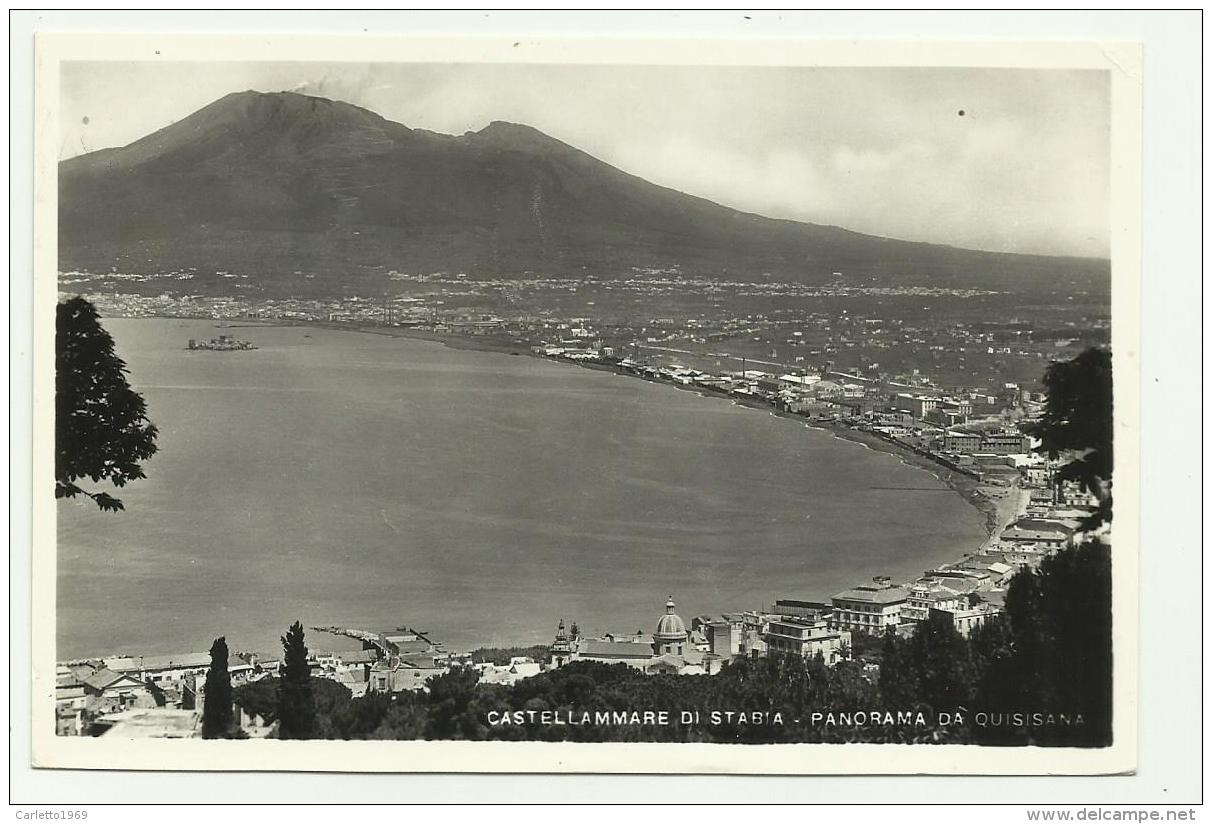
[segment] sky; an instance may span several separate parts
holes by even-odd
[[[626,171],[665,186],[766,216],[841,226],[871,234],[996,251],[1105,257],[1109,256],[1110,82],[1107,72],[1021,69],[610,66],[514,64],[189,63],[91,62],[62,65],[60,158],[130,143],[235,90],[293,91],[347,101],[414,128],[457,134],[478,130],[495,119],[528,124]]]

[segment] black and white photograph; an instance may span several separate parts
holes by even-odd
[[[54,350],[42,362],[45,450],[35,454],[35,521],[45,549],[34,576],[35,752],[43,766],[206,769],[207,747],[222,747],[222,769],[335,769],[427,771],[484,753],[483,771],[682,771],[681,747],[701,772],[1094,774],[1135,768],[1137,528],[1139,209],[1117,177],[1139,166],[1139,49],[1004,49],[986,61],[978,48],[847,51],[845,59],[674,62],[533,57],[516,41],[508,60],[401,47],[268,54],[152,39],[110,49],[103,37],[88,49],[60,48],[39,68],[49,121],[39,130],[43,329]],[[411,753],[408,762],[358,760],[389,745]],[[601,745],[622,743],[639,759],[610,764]]]

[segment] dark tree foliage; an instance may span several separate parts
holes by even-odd
[[[112,338],[101,325],[94,305],[80,296],[58,304],[56,326],[56,498],[86,495],[105,511],[123,510],[122,501],[104,492],[89,492],[76,483],[86,477],[95,483],[108,482],[119,488],[145,476],[141,463],[156,453],[157,428],[147,418],[145,400],[128,385],[126,363],[117,356]]]
[[[278,705],[279,737],[286,739],[305,739],[314,737],[316,733],[316,702],[310,670],[307,659],[308,652],[304,642],[304,632],[301,623],[296,620],[282,639],[284,658],[282,676],[278,684]]]
[[[972,682],[976,675],[968,641],[955,630],[950,620],[940,614],[933,614],[927,620],[920,622],[913,636],[904,639],[890,629],[885,634],[881,660],[879,682],[881,706],[922,712],[927,718],[936,719],[938,713],[954,714],[966,710],[970,703]],[[936,730],[940,737],[950,739],[968,732],[964,730]]]
[[[477,670],[466,668],[456,668],[427,680],[429,713],[424,736],[430,739],[478,738],[474,733],[477,723],[473,717],[468,717],[467,711],[475,692],[479,676]]]
[[[204,738],[218,738],[227,737],[231,734],[233,725],[233,705],[232,688],[228,666],[229,651],[224,636],[215,640],[210,650],[211,662],[205,681],[204,704],[202,722],[202,734]]]
[[[254,682],[246,683],[234,688],[233,693],[233,703],[250,715],[261,716],[267,723],[271,723],[277,719],[278,711],[278,684],[280,679],[273,677],[266,677]]]
[[[1091,529],[1110,520],[1112,505],[1111,481],[1113,466],[1113,397],[1111,352],[1105,349],[1091,347],[1070,361],[1054,363],[1048,367],[1044,379],[1047,392],[1047,400],[1042,420],[1030,429],[1030,433],[1041,439],[1039,451],[1055,459],[1063,454],[1076,453],[1076,457],[1057,472],[1056,482],[1076,481],[1086,490],[1096,495],[1100,502],[1100,509],[1085,525]]]
[[[368,693],[358,700],[353,700],[348,691],[343,688],[346,699],[329,714],[319,711],[320,718],[327,721],[324,738],[347,739],[362,739],[371,737],[377,730],[391,709],[394,702],[393,696],[384,693],[372,692]]]
[[[477,648],[470,653],[471,661],[475,663],[491,663],[495,665],[508,665],[513,657],[528,657],[537,662],[545,662],[549,656],[549,645],[534,645],[533,646],[498,648]]]
[[[423,696],[410,692],[391,695],[391,702],[369,738],[380,740],[412,740],[422,738],[424,734],[425,712]],[[368,695],[358,701],[366,701],[371,696]]]
[[[885,631],[881,650],[878,686],[881,698],[888,706],[909,707],[916,701],[918,693],[918,678],[917,663],[911,659],[908,644],[890,628]]]
[[[279,695],[282,678],[267,677],[256,681],[236,687],[233,692],[234,703],[250,714],[260,715],[268,724],[278,719],[279,709]],[[317,733],[323,732],[323,722],[326,715],[344,710],[353,697],[347,688],[333,680],[324,678],[311,678],[311,689],[316,710],[317,726]]]
[[[878,661],[882,654],[883,646],[883,639],[881,635],[857,630],[851,630],[850,658]]]
[[[980,731],[980,739],[986,743],[1091,746],[1106,746],[1112,742],[1113,651],[1112,646],[1112,600],[1110,548],[1099,541],[1060,551],[1042,562],[1037,572],[1021,572],[1015,576],[1007,593],[1005,626],[991,628],[974,638],[974,646],[987,663],[978,684],[976,704],[991,711],[1036,713],[1082,719],[1080,724],[991,726]]]
[[[981,694],[985,691],[984,680],[989,673],[992,662],[1010,655],[1013,648],[1013,640],[1008,621],[1004,615],[1000,615],[974,629],[969,637],[969,653],[974,675],[974,683],[977,694]]]
[[[918,701],[936,711],[953,711],[968,704],[973,676],[968,643],[955,629],[951,620],[944,615],[934,613],[920,623],[916,632],[908,641],[909,657],[913,662],[917,684],[916,692]]]

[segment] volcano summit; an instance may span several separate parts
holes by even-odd
[[[1105,260],[994,253],[870,236],[835,227],[761,217],[647,182],[530,127],[499,121],[460,137],[413,129],[348,103],[287,92],[229,94],[185,118],[124,147],[101,150],[62,161],[59,174],[60,268],[148,274],[190,268],[246,272],[265,295],[288,294],[301,272],[312,275],[314,286],[336,294],[383,282],[386,270],[465,272],[474,277],[618,275],[672,267],[697,276],[760,281],[771,277],[806,284],[828,283],[836,271],[866,285],[913,285],[1017,291],[1108,289],[1110,264]]]

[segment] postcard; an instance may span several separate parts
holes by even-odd
[[[41,33],[36,68],[33,668],[33,762],[41,768],[406,772],[1084,775],[1136,769],[1141,51],[1135,43],[1067,42],[433,38]]]

